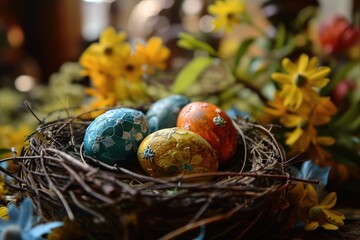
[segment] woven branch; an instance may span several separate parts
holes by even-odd
[[[62,220],[64,216],[77,220],[88,230],[90,235],[100,239],[171,239],[195,237],[205,225],[206,239],[238,239],[245,236],[260,234],[256,227],[271,225],[280,210],[277,206],[283,199],[290,181],[294,179],[288,173],[284,151],[270,131],[263,126],[239,119],[233,122],[238,132],[238,150],[234,157],[217,172],[184,175],[168,178],[155,178],[147,176],[143,173],[136,160],[127,166],[109,166],[85,155],[82,146],[85,130],[91,121],[78,116],[40,124],[36,132],[29,136],[29,144],[25,146],[21,154],[5,160],[14,160],[20,167],[19,176],[13,176],[16,183],[13,187],[24,192],[28,196],[32,198],[41,217],[49,221]],[[200,178],[209,181],[193,181]]]

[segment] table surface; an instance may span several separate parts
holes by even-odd
[[[360,190],[352,191],[343,191],[343,193],[340,189],[337,193],[338,198],[336,206],[335,205],[334,210],[340,211],[346,215],[345,225],[341,227],[335,231],[326,230],[322,228],[317,229],[313,231],[308,232],[300,228],[294,229],[290,232],[288,236],[284,236],[278,239],[307,240],[307,239],[328,240],[335,240],[339,239],[346,240],[360,240]]]

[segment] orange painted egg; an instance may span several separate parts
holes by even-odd
[[[237,145],[237,132],[229,116],[220,108],[210,103],[202,102],[192,102],[183,107],[179,114],[177,121],[177,127],[190,130],[198,134],[210,143],[218,157],[220,164],[230,159],[236,151]]]
[[[150,176],[155,177],[169,177],[183,174],[213,172],[218,170],[218,160],[210,144],[199,135],[188,130],[178,128],[168,128],[159,130],[147,136],[141,143],[137,153],[139,162],[144,171]]]

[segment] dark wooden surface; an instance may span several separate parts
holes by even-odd
[[[348,190],[342,190],[341,188],[336,191],[338,198],[337,204],[335,205],[334,210],[340,211],[346,215],[345,225],[341,227],[336,231],[332,231],[321,228],[308,232],[300,228],[293,229],[287,236],[282,236],[277,239],[306,240],[310,239],[323,240],[360,240],[360,191],[356,189]]]

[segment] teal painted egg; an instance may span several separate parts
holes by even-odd
[[[180,111],[184,106],[191,102],[189,99],[182,95],[171,95],[171,96],[161,99],[152,104],[146,114],[150,129],[150,133],[154,132],[161,129],[175,127],[177,122],[177,118]]]
[[[136,157],[137,149],[141,142],[149,133],[148,123],[145,115],[140,111],[128,108],[119,108],[110,110],[99,116],[86,128],[84,139],[84,146],[85,154],[110,165],[117,164],[123,164],[129,162],[132,158]]]

